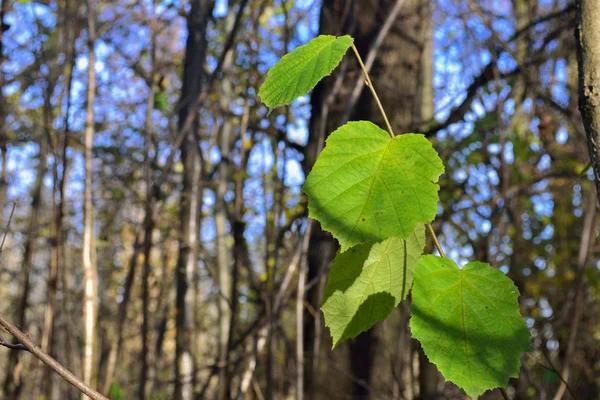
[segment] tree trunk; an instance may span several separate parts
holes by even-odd
[[[6,101],[3,95],[0,95],[0,150],[2,158],[2,162],[0,176],[0,216],[3,214],[8,186],[7,181],[7,166],[8,162],[7,153],[7,144],[9,140],[5,122],[8,111]],[[1,0],[0,13],[0,90],[4,89],[4,76],[3,72],[4,56],[4,36],[5,16],[9,9],[9,0]]]
[[[111,342],[104,381],[102,388],[102,393],[109,393],[114,379],[118,358],[122,347],[123,337],[123,333],[126,322],[127,312],[131,296],[131,291],[133,284],[137,264],[137,260],[140,250],[138,234],[136,236],[133,252],[129,260],[129,264],[127,273],[123,287],[122,299],[119,305],[116,318],[116,328]]]
[[[146,400],[146,392],[148,379],[150,360],[149,332],[150,328],[149,304],[150,300],[149,286],[150,274],[150,258],[152,247],[152,240],[154,228],[154,195],[153,191],[154,187],[152,179],[150,153],[150,148],[152,137],[152,129],[154,105],[154,101],[156,89],[155,78],[156,39],[157,33],[155,11],[152,7],[152,17],[150,22],[151,40],[150,46],[151,60],[149,91],[148,96],[145,120],[144,159],[144,177],[146,186],[144,228],[143,260],[142,293],[143,308],[142,313],[143,319],[141,332],[142,342],[142,352],[141,350],[142,363],[140,371],[140,379],[138,391],[138,398],[141,400]]]
[[[16,312],[16,325],[26,332],[26,313],[29,301],[30,283],[30,277],[33,266],[33,259],[36,249],[36,244],[38,236],[40,211],[42,208],[42,193],[44,177],[46,173],[48,145],[48,135],[42,134],[40,146],[39,161],[36,176],[36,180],[32,191],[31,210],[27,232],[27,237],[24,248],[23,261],[21,271],[22,277],[19,302]],[[6,398],[10,400],[18,398],[24,383],[20,374],[21,368],[17,368],[21,353],[17,351],[10,351],[7,371],[8,371],[4,385],[4,391]]]
[[[594,172],[598,200],[600,200],[600,75],[600,27],[597,23],[600,19],[600,4],[595,0],[577,0],[577,21],[575,33],[579,68],[579,105],[588,141],[588,147],[590,159]]]
[[[199,244],[198,240],[202,194],[201,180],[202,172],[202,157],[197,137],[199,125],[196,117],[191,131],[186,133],[181,149],[183,168],[183,185],[181,193],[180,226],[180,239],[179,252],[176,269],[176,355],[174,400],[190,400],[194,397],[195,365],[192,338],[195,322],[193,299],[193,279],[197,265],[195,255]],[[186,47],[182,93],[180,100],[179,124],[178,128],[181,133],[189,113],[195,112],[191,107],[201,91],[206,50],[206,28],[215,3],[209,0],[193,0],[187,20],[188,32]]]
[[[68,168],[68,158],[67,151],[69,130],[70,132],[69,119],[71,100],[71,93],[73,78],[73,69],[75,61],[75,37],[69,25],[70,8],[65,3],[65,17],[63,23],[65,35],[68,39],[69,48],[66,52],[66,59],[63,69],[63,75],[64,85],[62,95],[57,103],[62,105],[64,99],[66,104],[66,110],[63,117],[62,142],[55,131],[54,136],[53,150],[55,162],[53,164],[53,194],[51,256],[47,294],[47,300],[41,344],[42,349],[54,357],[55,326],[56,320],[56,302],[59,278],[65,258],[64,250],[65,244],[64,226],[66,181]],[[52,388],[52,371],[48,368],[43,367],[40,389],[47,399],[51,398]],[[59,159],[62,164],[62,174],[59,174]]]
[[[215,224],[217,259],[218,279],[220,294],[218,301],[219,317],[219,351],[218,355],[219,367],[219,399],[226,399],[230,397],[228,360],[229,362],[229,343],[232,313],[231,301],[233,301],[232,294],[232,273],[231,250],[227,243],[230,237],[226,227],[229,213],[225,199],[231,177],[231,173],[233,165],[231,158],[231,148],[234,137],[234,128],[230,116],[226,114],[220,131],[220,139],[219,146],[221,154],[221,159],[219,165],[219,179],[217,187],[215,203]],[[233,86],[229,79],[223,79],[220,83],[221,87],[220,102],[221,108],[228,111],[233,101]],[[231,32],[235,19],[235,13],[233,7],[233,1],[230,0],[225,25],[225,32]],[[233,62],[233,51],[229,51],[225,57],[222,69],[226,74]]]
[[[94,387],[94,366],[95,358],[97,307],[97,288],[98,282],[96,260],[95,235],[94,228],[94,207],[92,195],[93,175],[93,148],[95,116],[94,107],[96,86],[95,63],[95,38],[96,40],[94,1],[87,0],[88,36],[88,76],[86,106],[85,135],[84,140],[85,153],[84,160],[85,177],[84,190],[84,227],[82,251],[85,295],[84,306],[84,344],[83,367],[83,380],[89,387]],[[86,400],[86,396],[82,394],[81,400]]]
[[[375,56],[375,61],[370,73],[374,86],[387,112],[394,131],[398,134],[418,128],[424,118],[424,112],[431,109],[431,105],[425,107],[424,101],[431,102],[430,84],[432,67],[426,53],[431,51],[430,28],[431,11],[425,0],[407,0],[402,5],[400,13],[385,36]],[[355,39],[355,44],[360,54],[366,59],[374,41],[396,2],[385,0],[354,1],[350,0],[323,0],[320,19],[320,34],[351,34]],[[360,70],[355,58],[350,51],[346,56],[348,66],[344,74],[341,88],[334,98],[330,98],[336,78],[342,69],[318,85],[313,92],[311,100],[312,110],[310,125],[310,135],[303,166],[307,175],[316,159],[323,134],[329,134],[343,122],[346,103]],[[376,349],[374,339],[376,332],[371,331],[361,335],[350,343],[350,363],[353,382],[352,397],[357,398],[368,398],[371,376],[371,360]],[[308,255],[308,281],[312,281],[322,273],[330,262],[338,248],[338,243],[316,225],[312,233]],[[305,351],[313,353],[307,359],[305,377],[305,391],[314,397],[315,384],[318,368],[318,360],[312,360],[316,353],[315,318],[306,312],[304,332]],[[351,120],[370,120],[383,127],[383,119],[369,90],[363,90],[353,110],[348,114]],[[307,293],[307,300],[314,309],[319,309],[319,285],[314,285]],[[320,112],[324,109],[328,110],[325,116]]]

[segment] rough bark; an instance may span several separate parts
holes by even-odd
[[[202,159],[197,136],[199,124],[196,117],[190,132],[186,132],[181,149],[181,155],[183,167],[183,183],[181,193],[180,224],[180,238],[179,253],[176,268],[176,361],[175,369],[176,379],[173,398],[177,400],[188,400],[194,397],[194,385],[195,365],[192,336],[195,322],[193,313],[194,307],[193,279],[197,266],[196,253],[199,242],[198,238],[199,232],[201,192]],[[188,35],[185,55],[182,92],[180,100],[179,124],[178,129],[182,133],[189,114],[198,111],[192,107],[202,89],[202,85],[206,48],[206,28],[215,3],[209,0],[193,0],[187,20]]]
[[[595,0],[577,0],[577,20],[575,32],[579,69],[579,105],[587,137],[590,160],[594,173],[598,200],[600,200],[600,75],[600,24],[600,3]]]

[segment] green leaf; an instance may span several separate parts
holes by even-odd
[[[368,121],[348,122],[330,135],[323,150],[306,180],[303,190],[309,196],[309,216],[319,221],[323,229],[332,233],[339,241],[343,251],[354,245],[369,241],[380,242],[390,237],[407,238],[415,229],[417,225],[431,222],[436,216],[439,186],[435,183],[444,170],[443,165],[432,145],[422,134],[404,134],[391,139],[385,131]]]
[[[307,44],[300,46],[290,53],[282,57],[268,72],[266,81],[261,86],[258,94],[263,102],[269,109],[288,104],[300,96],[307,94],[324,77],[330,75],[340,62],[347,50],[353,43],[353,39],[349,35],[338,37],[327,35],[322,35],[313,39]]]
[[[588,172],[592,167],[592,166],[591,162],[588,162],[582,171],[578,174],[578,178],[582,178],[586,176]]]
[[[160,111],[163,111],[167,109],[169,102],[168,104],[168,99],[166,94],[164,91],[160,91],[155,94],[154,102],[155,100],[155,108]]]
[[[420,225],[408,239],[391,238],[381,243],[370,242],[359,245],[337,255],[330,272],[325,290],[322,308],[326,324],[330,329],[334,347],[343,340],[354,337],[370,328],[376,323],[386,318],[389,314],[406,296],[412,284],[415,264],[425,245],[425,227]]]
[[[109,395],[111,399],[117,400],[121,400],[123,397],[123,390],[121,386],[115,383],[116,384],[112,384],[110,389],[110,393]]]
[[[419,340],[429,360],[435,364],[446,379],[458,384],[471,398],[476,398],[488,389],[507,386],[510,377],[518,377],[521,352],[530,351],[530,333],[519,311],[518,290],[512,281],[500,271],[482,262],[470,262],[460,270],[452,260],[429,255],[421,257],[417,263],[412,293],[411,318],[410,324],[413,336]]]

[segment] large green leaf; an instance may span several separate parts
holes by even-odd
[[[413,280],[413,274],[416,261],[421,254],[425,243],[425,233],[424,226],[420,225],[408,239],[391,238],[381,243],[368,242],[354,247],[342,253],[338,253],[329,274],[322,307],[326,324],[330,329],[334,347],[343,340],[357,336],[388,316],[395,306],[406,297]]]
[[[313,39],[308,43],[283,56],[268,72],[266,81],[261,86],[258,94],[265,105],[270,109],[290,103],[298,97],[306,94],[324,77],[330,75],[340,62],[347,50],[353,43],[353,39],[349,35],[338,37],[326,35],[322,35]]]
[[[480,262],[470,262],[460,270],[452,260],[429,255],[421,257],[417,263],[412,293],[411,318],[410,324],[413,336],[419,340],[429,360],[434,363],[445,377],[466,391],[470,397],[475,398],[487,390],[507,386],[510,377],[518,377],[521,353],[530,350],[530,334],[524,321],[519,312],[518,291],[513,282],[500,271]]]
[[[408,238],[417,225],[431,222],[436,216],[439,186],[435,183],[444,170],[443,165],[432,145],[422,134],[404,134],[391,139],[385,131],[368,121],[358,121],[345,124],[330,135],[323,150],[306,180],[304,190],[309,198],[309,216],[319,221],[324,229],[332,233],[339,241],[343,251],[359,243],[370,241],[380,242],[390,237]]]

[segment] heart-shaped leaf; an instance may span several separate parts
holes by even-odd
[[[530,350],[530,333],[519,311],[518,290],[511,280],[500,271],[482,262],[470,262],[461,269],[450,259],[430,255],[421,257],[417,263],[412,293],[411,318],[410,324],[413,336],[419,340],[427,357],[435,364],[446,379],[458,385],[472,398],[476,398],[488,389],[507,386],[510,377],[518,377],[521,353]]]
[[[304,190],[309,198],[309,216],[319,221],[323,229],[332,233],[338,240],[343,251],[359,243],[370,241],[380,242],[390,237],[406,238],[414,232],[416,225],[430,223],[436,216],[439,186],[435,183],[444,170],[443,164],[429,141],[421,134],[404,134],[391,139],[385,131],[368,121],[357,121],[345,124],[330,135],[323,150],[306,180]]]

